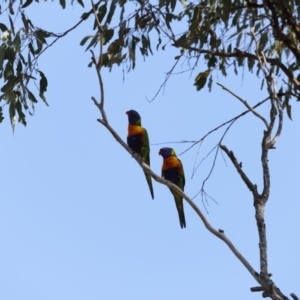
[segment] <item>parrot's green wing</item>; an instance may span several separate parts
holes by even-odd
[[[143,144],[141,148],[141,156],[144,162],[150,167],[150,144],[148,134],[146,129],[144,127],[143,138]],[[154,192],[152,183],[152,179],[150,175],[145,172],[144,171],[146,178],[147,182],[149,187],[152,198],[153,200],[154,198]]]
[[[180,162],[181,166],[181,174],[179,184],[178,186],[183,190],[181,191],[184,191],[185,181],[185,176],[183,167],[182,163],[180,159],[177,160]]]
[[[180,223],[181,228],[185,228],[186,226],[185,216],[184,212],[183,203],[183,199],[179,194],[174,191],[173,191],[170,189],[172,193],[174,196],[175,202],[179,217]],[[184,191],[185,181],[185,177],[183,167],[181,162],[178,158],[178,162],[179,161],[181,166],[177,170],[178,180],[175,184],[183,191]]]

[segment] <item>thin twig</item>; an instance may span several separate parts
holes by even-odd
[[[250,112],[249,108],[248,110],[245,111],[231,119],[218,126],[211,130],[201,138],[193,143],[193,145],[192,145],[185,150],[179,154],[177,155],[179,156],[190,150],[192,148],[197,144],[202,141],[211,134],[216,131],[220,128],[236,120]],[[261,101],[254,106],[252,107],[255,108],[266,102],[266,101],[270,99],[270,97],[267,97],[267,98]],[[187,142],[186,140],[185,142]]]
[[[261,286],[257,286],[259,287],[254,287],[250,288],[251,292],[261,292],[265,290],[265,288]]]
[[[174,42],[173,46],[177,47],[181,47],[189,51],[193,51],[199,54],[199,55],[204,54],[208,54],[212,56],[216,56],[224,58],[234,58],[241,57],[251,59],[252,59],[256,61],[259,59],[254,54],[243,51],[237,48],[234,48],[235,52],[229,53],[221,51],[215,51],[189,46],[177,45]],[[289,79],[293,85],[293,86],[296,90],[300,90],[300,85],[298,80],[294,76],[293,72],[292,72],[282,63],[280,59],[276,58],[267,58],[267,62],[281,69]]]
[[[84,21],[88,18],[88,16],[92,14],[93,13],[93,9],[92,9],[87,13],[86,12],[87,16],[85,18],[81,18],[81,20],[79,21],[72,27],[61,34],[57,36],[57,37],[53,42],[48,45],[32,60],[32,64],[34,64],[34,62],[38,60],[38,59],[44,52],[61,38],[65,36],[70,32],[74,30],[76,28]],[[104,0],[101,0],[97,2],[96,5],[98,5]]]
[[[103,29],[98,18],[98,16],[95,9],[95,4],[94,6],[93,0],[91,0],[92,5],[93,9],[94,16],[96,21],[99,33],[99,37],[100,43],[99,42],[100,48],[100,53],[98,63],[96,65],[99,70],[102,66],[103,48],[103,44],[102,40],[103,34]],[[102,106],[103,108],[103,103]],[[101,79],[101,76],[100,77]],[[101,102],[102,104],[102,101]]]
[[[151,99],[152,100],[148,100],[147,96],[146,98],[147,102],[151,103],[158,95],[162,89],[162,87],[163,89],[171,76],[173,71],[179,62],[181,57],[182,57],[183,54],[180,55],[180,56],[170,70],[170,71],[167,72],[164,82],[162,83],[155,94]]]
[[[204,187],[206,183],[210,177],[214,169],[217,157],[219,150],[220,147],[217,147],[217,149],[214,158],[212,166],[209,173],[205,179],[203,180],[201,189],[200,191],[202,195],[202,202],[203,200],[203,193],[205,192]],[[218,146],[220,146],[222,142],[230,128],[234,123],[237,119],[234,119],[229,125],[224,132],[220,140],[219,141]]]
[[[92,5],[93,9],[94,16],[97,24],[99,35],[100,53],[98,63],[96,63],[96,59],[94,54],[92,50],[91,49],[92,55],[92,59],[97,70],[97,74],[100,88],[100,106],[101,110],[103,110],[104,104],[104,90],[102,77],[100,71],[102,65],[103,47],[102,34],[103,36],[103,30],[99,20],[95,9],[95,4],[94,6],[93,0],[91,0]],[[107,121],[107,118],[105,112],[104,113],[103,117],[104,121]]]
[[[290,296],[295,300],[299,300],[299,298],[293,293],[291,293]]]
[[[106,117],[104,107],[101,103],[102,102],[98,103],[96,99],[92,96],[92,100],[101,113],[102,119],[97,119],[112,135],[116,140],[137,162],[141,167],[147,174],[151,175],[154,180],[165,185],[173,190],[183,197],[195,211],[202,221],[205,227],[213,234],[224,242],[247,269],[254,278],[258,283],[263,284],[253,268],[249,263],[235,247],[232,243],[227,237],[224,233],[224,231],[219,231],[212,227],[208,221],[200,210],[197,206],[179,187],[167,180],[159,176],[150,169],[145,163],[135,156],[133,152],[110,125]],[[100,68],[95,67],[96,71],[98,74],[98,78],[101,78]],[[97,65],[96,64],[96,60],[94,54],[92,57],[93,64]],[[102,103],[104,103],[104,94],[101,94],[101,100],[103,96],[103,100]],[[100,90],[102,93],[102,89],[100,86]]]
[[[219,82],[216,82],[216,84],[220,86],[225,90],[231,94],[246,106],[249,110],[250,111],[257,117],[263,121],[266,126],[267,129],[269,125],[265,118],[254,110],[248,103],[248,102],[244,100],[233,92]]]
[[[101,71],[101,68],[97,68],[97,63],[94,55],[92,52],[92,61],[95,66],[96,71],[98,75],[101,95],[101,99],[99,103],[93,96],[92,100],[101,113],[102,119],[97,119],[111,134],[116,140],[137,162],[144,171],[148,174],[156,181],[170,188],[184,198],[194,210],[197,214],[203,223],[207,230],[220,239],[228,246],[233,253],[238,259],[245,267],[259,284],[264,287],[264,290],[269,292],[270,287],[267,282],[263,280],[249,263],[235,247],[225,234],[221,229],[217,230],[210,224],[201,211],[193,201],[177,186],[161,177],[152,171],[149,166],[139,159],[117,133],[110,125],[106,117],[104,106],[104,90],[103,83],[100,71]],[[223,135],[220,141],[220,145],[231,125],[239,118],[237,117],[229,121],[230,124]],[[278,289],[273,285],[273,289],[277,291],[271,293],[274,297],[278,295]],[[249,110],[240,115],[241,116],[245,114],[251,110]]]
[[[146,173],[150,175],[156,181],[170,188],[184,198],[197,214],[199,216],[207,230],[208,230],[214,235],[223,241],[246,268],[254,278],[259,284],[263,284],[257,274],[253,268],[249,263],[237,249],[224,233],[217,230],[210,224],[196,204],[192,200],[192,199],[185,194],[178,186],[163,178],[158,175],[151,170],[148,165],[143,162],[135,156],[133,151],[129,147],[121,138],[116,132],[110,125],[109,123],[104,123],[98,120],[102,125],[108,129],[108,130],[122,147],[132,156]],[[92,99],[94,102],[96,101]]]
[[[210,156],[213,151],[219,146],[219,143],[213,147],[201,160],[196,167],[194,165],[191,178],[193,179],[194,176],[197,170],[206,158]]]
[[[92,60],[94,65],[97,72],[98,79],[100,88],[100,102],[99,104],[96,100],[96,106],[99,106],[100,112],[101,110],[102,117],[104,122],[108,122],[107,119],[107,117],[104,108],[104,87],[102,77],[100,71],[100,69],[98,69],[96,59],[94,54],[92,50],[90,50],[92,54]]]

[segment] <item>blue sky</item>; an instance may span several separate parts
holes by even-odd
[[[261,299],[261,294],[250,293],[250,287],[258,285],[224,243],[209,233],[191,208],[185,203],[187,228],[181,231],[172,195],[166,187],[154,182],[155,201],[152,200],[142,171],[132,157],[120,147],[106,129],[96,121],[100,114],[90,99],[92,95],[99,99],[99,87],[94,69],[86,67],[91,57],[79,44],[82,38],[91,33],[91,22],[87,22],[43,53],[39,65],[50,82],[46,96],[50,106],[46,107],[41,101],[37,106],[34,117],[28,116],[26,128],[18,124],[13,135],[8,118],[0,126],[2,140],[0,230],[1,241],[0,256],[0,298],[5,300],[122,299],[217,299],[224,296],[233,299]],[[158,153],[164,142],[199,139],[210,130],[246,109],[243,105],[215,84],[211,93],[206,89],[198,93],[192,83],[196,74],[173,75],[164,91],[150,104],[146,100],[154,95],[174,61],[177,52],[167,47],[145,61],[139,57],[135,72],[126,73],[124,83],[122,68],[114,68],[113,72],[103,71],[106,99],[105,107],[110,123],[125,141],[127,132],[127,110],[134,109],[141,113],[143,125],[148,129],[151,145],[151,168],[160,175],[162,160]],[[299,108],[294,102],[292,122],[285,116],[283,134],[269,157],[271,172],[271,196],[266,208],[266,219],[268,238],[269,269],[275,282],[286,295],[293,292],[300,296],[298,269],[300,264],[298,235],[300,203],[298,183],[300,163],[298,157],[300,147],[298,142]],[[216,229],[222,229],[255,269],[259,271],[258,239],[251,195],[228,159],[219,155],[213,173],[206,186],[206,191],[218,202],[208,201],[206,217]],[[234,152],[250,178],[261,188],[260,142],[262,137],[263,123],[249,114],[234,125],[224,140],[224,144]],[[79,5],[70,6],[64,12],[56,2],[32,3],[30,17],[35,25],[55,32],[62,32],[75,24],[83,11]],[[196,156],[199,161],[216,145],[223,131],[210,136],[204,143],[181,156],[186,176],[186,193],[192,197],[198,192],[212,165],[213,156],[209,156],[191,179]],[[218,80],[253,105],[267,96],[265,91],[260,91],[260,79],[246,72],[237,76],[231,74],[225,79],[218,73]],[[174,148],[179,153],[187,148],[190,144],[163,144]],[[268,118],[269,103],[258,110]],[[204,213],[203,204],[199,195],[195,200]],[[205,67],[199,64],[197,71],[204,71]]]

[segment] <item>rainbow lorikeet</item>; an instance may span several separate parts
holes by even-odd
[[[182,163],[177,157],[175,151],[171,148],[166,147],[160,149],[159,153],[163,158],[162,173],[162,177],[178,186],[184,192],[185,181],[185,177]],[[181,228],[185,228],[186,224],[183,206],[183,198],[177,193],[171,189],[170,190],[174,196],[175,202],[177,209]]]
[[[139,154],[144,163],[146,163],[150,168],[150,147],[148,134],[146,129],[141,126],[141,118],[139,113],[134,110],[130,110],[125,113],[128,115],[128,122],[129,120],[128,129],[127,144],[134,152]],[[154,200],[154,195],[152,181],[151,176],[144,172],[145,174],[152,198]]]

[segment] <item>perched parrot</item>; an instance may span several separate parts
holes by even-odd
[[[128,122],[129,120],[128,129],[127,144],[134,152],[139,154],[144,162],[150,167],[150,152],[149,139],[148,134],[146,129],[141,126],[141,118],[138,112],[134,110],[130,110],[125,113],[128,115]],[[145,174],[152,198],[154,200],[154,195],[152,181],[151,176],[144,172]]]
[[[159,153],[163,158],[162,173],[162,177],[178,186],[184,192],[185,181],[185,177],[183,167],[181,161],[177,157],[175,151],[171,148],[166,147],[160,149]],[[186,224],[183,206],[183,199],[181,196],[171,189],[170,190],[174,196],[175,202],[177,209],[181,228],[185,228]]]

